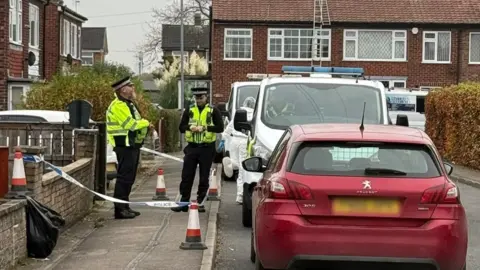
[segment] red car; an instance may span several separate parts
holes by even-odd
[[[286,131],[273,152],[268,162],[259,157],[253,157],[245,160],[242,165],[247,171],[264,172],[263,177],[254,189],[253,200],[253,224],[251,258],[257,269],[371,269],[393,270],[397,269],[448,270],[459,270],[466,269],[468,235],[466,214],[460,200],[459,188],[448,178],[453,169],[452,165],[443,161],[430,138],[421,130],[396,126],[366,125],[363,131],[355,124],[314,124],[310,125],[293,126]]]

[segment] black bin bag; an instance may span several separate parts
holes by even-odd
[[[43,205],[34,199],[26,195],[27,203],[26,210],[27,220],[26,218],[27,226],[27,246],[28,256],[34,258],[46,258],[51,254],[57,243],[59,232],[59,228],[65,225],[65,221],[60,214],[44,205]]]

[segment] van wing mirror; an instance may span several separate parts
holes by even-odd
[[[251,131],[251,126],[249,121],[248,120],[247,115],[247,111],[243,109],[240,109],[236,111],[234,118],[234,129],[238,131],[242,132],[242,130],[246,130]]]

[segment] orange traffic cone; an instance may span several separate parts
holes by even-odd
[[[164,178],[163,172],[164,173],[163,169],[159,169],[158,172],[157,182],[156,187],[156,192],[154,198],[153,196],[153,200],[162,201],[168,201],[169,199],[166,193],[166,188]]]
[[[212,170],[212,173],[210,177],[210,183],[208,193],[208,197],[207,197],[209,201],[220,201],[220,199],[218,193],[218,188],[216,172],[217,170],[216,168]]]
[[[189,213],[188,222],[185,241],[180,244],[180,249],[187,250],[202,250],[207,249],[206,245],[202,242],[201,237],[201,233],[199,216],[198,211],[198,204],[196,200],[191,202],[189,209]]]
[[[17,146],[15,150],[13,170],[11,182],[11,188],[9,192],[5,196],[6,199],[24,199],[26,195],[31,195],[31,191],[28,191],[27,186],[24,164],[23,159],[23,155],[21,151],[21,148]]]

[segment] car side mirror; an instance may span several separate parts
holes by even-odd
[[[252,157],[243,161],[242,164],[243,169],[250,172],[264,172],[266,169],[266,165],[263,158],[259,157]]]
[[[217,106],[216,106],[221,113],[223,117],[224,116],[229,117],[229,114],[227,110],[227,104],[223,102],[219,103],[218,102]]]
[[[453,171],[453,164],[444,161],[443,163],[445,168],[447,172],[447,175],[451,175]]]
[[[396,125],[401,126],[409,127],[409,123],[408,116],[403,114],[398,114],[396,120]]]
[[[234,118],[234,129],[238,131],[242,132],[242,130],[246,130],[251,131],[251,126],[247,118],[247,111],[243,109],[240,109],[236,111]]]

